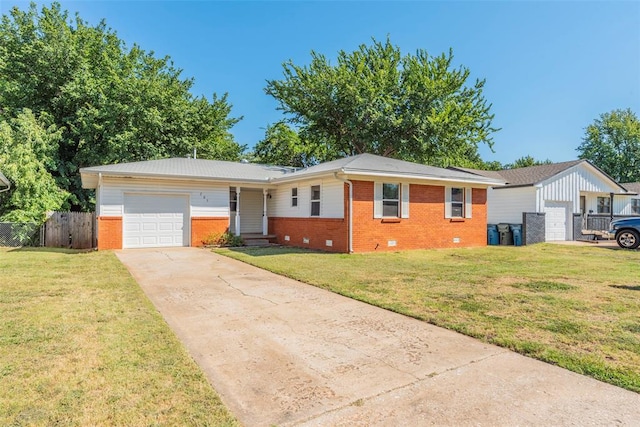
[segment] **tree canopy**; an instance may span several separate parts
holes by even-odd
[[[0,220],[12,222],[29,222],[40,223],[44,221],[46,212],[61,209],[65,204],[69,196],[68,192],[59,188],[48,169],[53,166],[56,146],[60,142],[61,130],[54,125],[47,125],[47,119],[37,119],[30,110],[24,110],[14,119],[0,122],[0,170],[14,182],[11,191],[0,193]]]
[[[581,159],[588,159],[608,174],[615,180],[621,183],[634,182],[640,181],[640,121],[634,112],[630,109],[619,109],[603,114],[585,129],[583,140],[577,150]]]
[[[325,159],[325,156],[320,145],[307,142],[302,135],[282,121],[275,124],[269,125],[265,132],[265,138],[257,143],[252,154],[255,161],[259,163],[298,167],[307,167],[316,164]]]
[[[92,209],[91,193],[81,190],[78,168],[87,166],[189,155],[195,147],[200,158],[238,160],[245,147],[235,142],[229,130],[239,119],[230,117],[231,108],[226,95],[213,95],[211,100],[194,96],[189,92],[194,80],[181,78],[181,70],[174,67],[169,57],[159,58],[135,45],[129,49],[104,22],[91,27],[77,15],[72,20],[57,2],[38,11],[33,3],[25,12],[15,7],[0,21],[0,122],[8,123],[30,109],[35,117],[46,117],[59,136],[41,162],[59,188],[70,193],[68,202],[74,209]],[[16,169],[5,174],[14,182],[21,179]]]
[[[268,81],[265,91],[276,99],[288,122],[297,127],[306,144],[314,144],[318,149],[312,151],[319,155],[318,162],[366,152],[440,166],[455,164],[461,166],[474,166],[481,162],[477,148],[482,143],[492,146],[492,135],[497,129],[492,126],[493,115],[483,95],[484,79],[468,85],[470,70],[464,67],[452,68],[453,52],[433,57],[424,50],[418,50],[415,55],[404,55],[388,39],[384,42],[373,41],[370,46],[362,45],[354,52],[339,51],[335,66],[324,56],[312,51],[309,66],[299,66],[290,61],[283,64],[284,79]],[[279,150],[290,150],[289,145],[283,144]]]

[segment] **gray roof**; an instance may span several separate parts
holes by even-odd
[[[0,186],[9,187],[10,187],[10,182],[7,177],[3,175],[1,171],[0,173]]]
[[[510,169],[506,169],[498,171],[488,171],[464,168],[452,168],[454,169],[489,177],[501,177],[507,184],[500,188],[531,186],[536,185],[544,181],[581,163],[586,163],[590,165],[619,187],[626,188],[626,184],[619,184],[603,171],[587,160],[582,159],[577,160],[519,168]]]
[[[526,167],[522,168],[508,169],[499,171],[500,176],[502,176],[507,183],[507,186],[521,186],[534,185],[546,180],[578,164],[587,161],[585,160],[574,160],[572,161]]]
[[[481,176],[461,171],[436,167],[365,153],[320,164],[274,179],[275,182],[330,174],[336,172],[350,175],[380,175],[409,178],[430,179],[448,181],[459,181],[499,185],[504,184],[504,179]]]
[[[81,175],[96,175],[100,173],[111,176],[137,176],[174,178],[207,179],[244,182],[268,183],[271,178],[282,176],[285,172],[285,168],[246,163],[184,158],[164,159],[89,167],[80,169]]]
[[[630,183],[622,183],[621,185],[626,189],[631,192],[636,194],[640,194],[640,182],[634,182]]]
[[[252,183],[266,183],[303,179],[336,173],[362,175],[376,175],[433,180],[467,182],[490,185],[502,185],[504,180],[483,177],[462,171],[440,168],[369,154],[362,154],[355,156],[339,159],[296,171],[291,168],[245,163],[196,159],[178,158],[155,160],[90,167],[80,169],[84,188],[93,188],[97,187],[97,177],[100,173],[107,176],[130,176],[187,179],[203,179]]]

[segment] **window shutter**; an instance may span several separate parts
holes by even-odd
[[[446,186],[448,187],[445,187],[445,218],[450,218],[452,217],[451,200],[451,187]]]
[[[465,218],[472,218],[472,188],[465,188]]]
[[[382,183],[378,182],[374,182],[374,218],[382,218],[382,205],[383,187]]]
[[[402,184],[401,187],[401,196],[402,200],[401,205],[401,218],[409,218],[409,184]]]

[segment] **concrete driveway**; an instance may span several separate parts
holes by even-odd
[[[640,425],[640,395],[558,368],[423,322],[390,312],[264,271],[201,249],[189,248],[120,251],[116,253],[201,367],[230,410],[245,426],[296,425],[308,426],[489,425]]]

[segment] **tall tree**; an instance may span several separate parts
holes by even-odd
[[[295,124],[305,135],[307,141],[323,147],[328,160],[365,152],[443,166],[454,164],[472,166],[481,162],[476,148],[482,143],[492,146],[493,116],[483,95],[484,79],[467,86],[470,72],[466,67],[452,68],[453,52],[433,57],[423,50],[418,50],[415,55],[404,55],[387,39],[384,43],[373,40],[372,46],[362,45],[354,52],[339,51],[336,65],[332,65],[325,56],[312,51],[310,66],[298,66],[290,61],[283,64],[284,79],[267,81],[266,93],[274,97],[290,123]]]
[[[325,160],[325,153],[319,145],[305,140],[298,132],[283,122],[279,122],[268,126],[265,132],[265,138],[257,143],[253,151],[254,161],[261,163],[286,166],[299,167],[307,167],[316,164]]]
[[[46,118],[37,119],[31,111],[26,110],[10,121],[0,121],[0,168],[12,184],[10,191],[0,194],[0,220],[14,222],[31,222],[40,223],[44,221],[47,212],[57,210],[64,206],[70,194],[59,188],[48,170],[54,161],[56,146],[61,137],[61,130],[50,124]]]
[[[585,129],[583,140],[577,150],[581,159],[588,159],[620,183],[640,181],[640,121],[634,112],[630,109],[618,109],[603,114]]]
[[[181,78],[181,70],[174,67],[169,57],[159,58],[135,45],[129,49],[104,22],[91,27],[77,15],[72,20],[57,2],[50,7],[43,7],[39,13],[34,3],[25,12],[15,7],[0,21],[0,117],[7,119],[15,118],[25,108],[33,111],[36,116],[46,113],[61,132],[53,164],[46,166],[60,188],[72,192],[71,203],[82,209],[91,209],[90,194],[81,189],[78,168],[85,166],[187,155],[196,147],[199,157],[238,160],[245,147],[236,143],[228,130],[240,119],[230,117],[231,108],[226,94],[220,97],[214,94],[211,100],[194,96],[189,92],[194,80]]]

